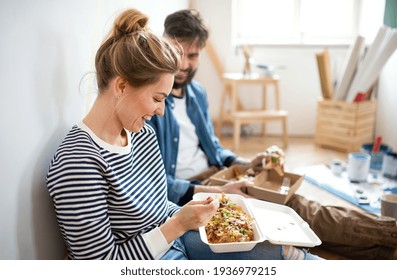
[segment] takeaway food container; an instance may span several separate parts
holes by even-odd
[[[233,203],[242,207],[243,210],[254,218],[253,225],[254,240],[247,242],[237,242],[216,244],[212,244],[208,242],[204,226],[199,228],[199,232],[202,242],[208,245],[212,251],[216,253],[237,252],[250,251],[259,243],[268,240],[270,243],[282,245],[291,245],[305,247],[314,247],[320,245],[321,241],[304,220],[291,208],[287,206],[271,202],[255,199],[247,199],[242,196],[235,194],[225,194]],[[193,196],[193,200],[204,200],[210,197],[217,199],[221,199],[222,193],[198,193]]]

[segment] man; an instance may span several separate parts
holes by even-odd
[[[197,192],[216,192],[235,193],[247,196],[241,189],[250,185],[246,182],[240,182],[219,186],[203,186],[197,179],[209,176],[220,168],[229,166],[233,164],[247,164],[256,165],[261,163],[262,155],[251,161],[237,157],[235,154],[221,146],[215,134],[208,110],[208,104],[206,92],[202,86],[193,80],[199,61],[200,54],[205,45],[208,36],[208,32],[197,12],[190,10],[185,10],[170,15],[165,22],[165,35],[183,48],[183,60],[181,69],[175,77],[174,85],[171,93],[165,102],[165,116],[161,118],[153,117],[150,123],[156,130],[164,161],[167,177],[169,199],[181,205],[191,200],[193,194]],[[198,175],[202,173],[208,174],[203,176]]]
[[[182,205],[190,200],[194,193],[202,191],[211,192],[239,193],[245,195],[242,191],[241,187],[249,187],[248,183],[235,183],[220,187],[205,186],[200,182],[211,174],[211,170],[215,170],[235,164],[249,164],[253,166],[261,163],[263,155],[259,155],[251,161],[240,158],[231,151],[222,147],[214,132],[208,109],[208,102],[206,93],[203,87],[193,79],[198,67],[200,54],[208,38],[208,31],[197,11],[189,10],[182,10],[169,15],[165,21],[164,35],[178,44],[184,50],[182,67],[175,77],[174,85],[171,93],[165,102],[165,112],[164,117],[153,117],[150,123],[156,131],[167,174],[168,192],[169,199],[178,204]],[[311,227],[320,237],[327,249],[347,257],[357,259],[390,259],[397,258],[397,232],[396,221],[391,218],[380,218],[343,208],[322,206],[316,202],[307,200],[301,196],[295,195],[289,200],[288,205],[296,211]]]

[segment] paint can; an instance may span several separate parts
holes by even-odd
[[[380,171],[382,168],[384,155],[392,151],[391,147],[382,144],[379,149],[379,152],[375,153],[372,152],[373,146],[373,144],[363,144],[361,148],[361,152],[369,154],[371,156],[370,169]]]
[[[397,153],[389,152],[391,153],[388,153],[384,156],[382,170],[382,175],[385,177],[393,179],[397,179]]]

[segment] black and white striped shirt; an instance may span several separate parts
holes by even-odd
[[[150,126],[145,125],[139,133],[127,133],[129,138],[128,146],[122,147],[113,146],[98,138],[82,121],[78,126],[74,126],[68,134],[58,149],[51,163],[47,178],[47,186],[53,201],[59,225],[68,248],[68,256],[72,259],[148,259],[159,258],[168,250],[169,246],[158,227],[166,221],[168,217],[175,213],[180,208],[167,200],[166,178],[163,163],[158,146],[155,133]]]

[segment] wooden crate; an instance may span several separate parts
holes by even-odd
[[[354,103],[347,103],[343,101],[331,100],[323,100],[318,102],[315,141],[316,144],[327,148],[348,152],[360,151],[362,144],[372,142],[374,134],[376,109],[376,100],[371,100]]]

